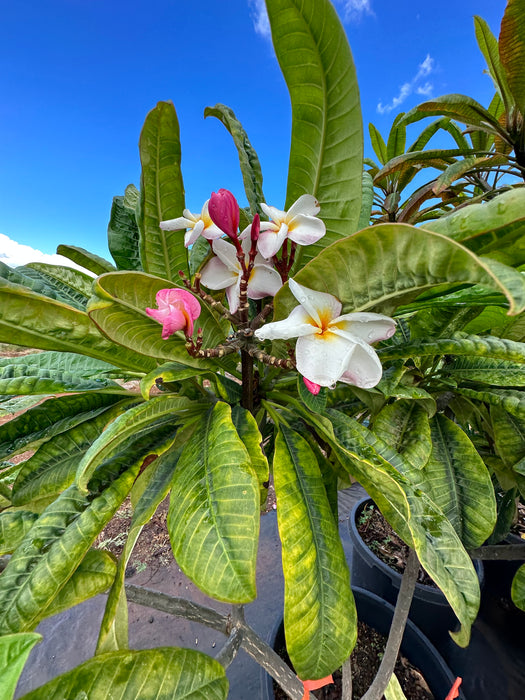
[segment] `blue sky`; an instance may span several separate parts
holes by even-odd
[[[232,107],[246,129],[262,163],[265,193],[269,203],[281,208],[285,195],[291,120],[288,93],[274,54],[259,0],[45,0],[1,0],[0,55],[3,68],[0,79],[0,239],[0,257],[7,254],[12,241],[52,254],[59,243],[82,246],[107,257],[106,232],[112,197],[123,192],[128,182],[139,184],[138,138],[145,115],[160,100],[173,100],[179,116],[187,207],[196,212],[213,191],[225,186],[245,201],[235,150],[224,127],[215,119],[203,119],[204,107],[220,102]],[[475,13],[485,18],[497,36],[506,0],[462,0],[435,5],[419,0],[337,0],[333,1],[347,31],[358,74],[365,131],[365,152],[371,155],[366,126],[371,120],[385,135],[395,115],[430,97],[453,92],[468,94],[487,106],[494,92],[489,78],[483,74],[484,60],[476,46],[472,17]]]

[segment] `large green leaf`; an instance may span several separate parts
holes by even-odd
[[[474,21],[476,37],[478,45],[486,60],[490,74],[498,90],[505,105],[505,111],[509,114],[511,105],[514,101],[510,93],[506,75],[500,60],[498,42],[496,38],[493,34],[487,22],[482,18],[478,16],[474,16]]]
[[[493,405],[490,408],[490,415],[494,436],[494,442],[497,453],[508,468],[513,466],[525,457],[525,418],[519,418],[507,412],[501,406]]]
[[[321,206],[321,216],[327,225],[327,233],[319,242],[303,249],[300,254],[300,263],[304,264],[330,243],[355,231],[360,213],[363,139],[358,87],[353,61],[345,32],[331,3],[327,0],[266,0],[275,51],[289,89],[292,106],[292,133],[286,204],[287,208],[304,193],[315,195]]]
[[[301,679],[317,679],[329,675],[348,658],[355,644],[357,633],[357,621],[355,605],[350,586],[349,572],[337,527],[334,520],[316,457],[306,441],[297,433],[282,425],[276,439],[273,474],[278,507],[277,512],[279,532],[282,545],[282,560],[285,584],[284,617],[287,650],[296,672]]]
[[[475,100],[467,96],[459,94],[448,94],[423,103],[406,113],[403,120],[407,125],[429,116],[443,115],[470,126],[475,126],[483,128],[491,128],[495,131],[504,135],[504,131],[494,116]]]
[[[66,431],[84,421],[97,415],[115,402],[123,399],[119,395],[110,394],[88,393],[84,394],[48,398],[45,402],[30,408],[25,412],[0,426],[0,459],[7,457],[28,446],[40,441],[46,441],[58,434]]]
[[[174,434],[176,426],[182,419],[190,417],[202,410],[202,406],[192,404],[187,398],[170,395],[156,397],[147,402],[135,406],[116,418],[109,426],[92,444],[78,465],[76,476],[76,483],[80,489],[86,489],[89,481],[95,469],[130,440],[136,440],[143,432],[147,433],[159,427],[172,425]]]
[[[95,294],[88,306],[89,315],[102,332],[114,341],[143,355],[145,362],[144,369],[152,370],[150,357],[165,361],[170,359],[189,366],[215,368],[216,364],[212,361],[193,358],[186,351],[184,335],[181,330],[167,340],[161,337],[162,325],[147,315],[145,309],[156,307],[155,297],[159,290],[177,286],[168,280],[139,272],[118,272],[108,275],[102,275],[95,283]],[[196,327],[203,328],[204,347],[213,347],[224,341],[228,331],[228,322],[217,320],[205,302],[201,301],[201,314],[196,322]]]
[[[22,269],[14,269],[0,261],[0,277],[14,284],[21,285],[39,294],[41,294],[50,298],[56,299],[60,296],[55,289],[46,284],[40,279],[35,279],[23,274]]]
[[[374,432],[399,453],[403,455],[406,460],[417,469],[421,469],[428,461],[432,448],[430,425],[427,410],[419,402],[402,399],[384,407],[374,419],[373,428]]]
[[[13,486],[12,497],[14,506],[21,506],[59,493],[69,486],[73,482],[79,462],[85,453],[106,427],[113,420],[130,406],[130,402],[126,401],[112,407],[105,408],[101,411],[94,412],[92,416],[86,417],[84,421],[72,427],[66,432],[61,432],[39,447],[35,454],[23,463]]]
[[[226,700],[228,692],[228,681],[223,667],[212,658],[196,650],[177,648],[160,647],[141,651],[124,651],[102,654],[59,676],[53,680],[23,696],[22,700],[78,700],[88,697],[92,700],[100,698],[117,698],[121,700],[159,700],[163,698],[174,700]]]
[[[259,204],[266,201],[263,194],[262,185],[263,178],[260,163],[257,154],[249,140],[248,135],[236,117],[232,109],[222,104],[217,104],[213,107],[207,107],[204,112],[204,117],[213,116],[220,120],[232,136],[237,149],[246,196],[249,203],[252,214],[258,213],[263,214]]]
[[[522,115],[525,114],[525,77],[523,71],[523,66],[525,62],[525,0],[508,0],[502,20],[499,39],[499,51],[501,62],[504,68],[510,91]]]
[[[249,455],[232,422],[230,408],[225,402],[218,402],[208,412],[197,426],[193,437],[187,444],[181,456],[173,478],[168,519],[168,528],[173,551],[178,564],[188,577],[208,595],[227,602],[245,603],[255,599],[255,571],[259,529],[259,494],[257,477],[251,466]]]
[[[504,360],[498,360],[476,357],[457,357],[446,363],[444,371],[456,381],[479,382],[493,386],[525,386],[525,367],[523,363],[511,362]]]
[[[491,534],[495,526],[497,513],[493,486],[487,469],[472,443],[459,426],[441,414],[436,414],[430,421],[432,441],[432,451],[429,460],[422,470],[410,474],[411,481],[440,507],[454,527],[466,549],[474,549],[480,546]]]
[[[91,293],[91,288],[93,281],[93,277],[79,270],[64,266],[41,263],[29,263],[28,265],[19,269],[25,274],[37,279],[41,278],[44,282],[57,290],[59,296],[72,305],[80,308],[84,308]]]
[[[112,555],[108,552],[91,549],[87,553],[76,570],[45,611],[44,617],[48,617],[64,611],[94,596],[104,592],[112,585],[116,572],[116,564]]]
[[[173,219],[182,216],[184,208],[184,188],[180,164],[181,150],[179,135],[179,125],[173,102],[158,102],[155,108],[148,113],[139,139],[139,148],[142,167],[140,209],[138,222],[140,233],[140,251],[143,269],[147,272],[175,282],[179,280],[179,270],[188,275],[188,260],[182,231],[162,231],[159,226],[161,221]]]
[[[210,374],[210,371],[205,369],[199,369],[175,362],[169,362],[160,366],[152,371],[141,380],[140,385],[142,395],[145,400],[149,399],[151,389],[155,386],[163,386],[172,384],[203,375]]]
[[[407,225],[391,223],[368,228],[332,245],[321,253],[295,276],[295,280],[309,288],[332,294],[343,303],[343,312],[379,309],[389,314],[401,303],[406,303],[425,290],[448,284],[479,284],[504,294],[508,299],[512,313],[517,313],[525,307],[525,278],[518,272],[495,261],[479,258],[459,244],[444,236]],[[297,303],[286,285],[275,296],[275,316],[279,319],[285,317]]]
[[[472,204],[441,218],[424,224],[424,228],[442,234],[466,245],[474,250],[485,249],[492,245],[500,246],[525,235],[525,189],[517,188],[504,193],[485,203]]]
[[[110,262],[99,256],[83,248],[74,246],[64,245],[59,245],[57,248],[57,254],[67,257],[78,265],[97,275],[114,270],[115,268]]]
[[[54,300],[49,299],[22,287],[0,279],[0,342],[11,342],[16,339],[17,344],[33,348],[82,354],[129,369],[144,371],[152,368],[154,362],[148,358],[142,358],[134,352],[118,347],[101,335],[86,313]]]
[[[136,481],[131,493],[131,500],[133,507],[133,515],[127,539],[118,563],[117,572],[107,602],[103,619],[101,623],[97,647],[97,654],[128,648],[128,614],[126,596],[124,587],[127,564],[143,527],[152,517],[160,503],[167,495],[182,448],[169,449],[173,442],[171,439],[155,451],[159,456],[147,468]],[[141,486],[141,492],[137,499],[134,495],[137,486]]]
[[[110,379],[100,377],[87,379],[72,373],[35,368],[31,363],[26,365],[19,363],[11,365],[7,364],[0,368],[0,394],[11,394],[15,395],[32,394],[43,394],[92,391],[122,394],[128,393],[126,389]]]
[[[525,611],[525,564],[520,566],[513,579],[511,589],[511,596],[515,605],[522,610]]]
[[[462,395],[488,404],[492,406],[500,406],[512,415],[520,419],[525,419],[525,392],[516,390],[506,389],[485,389],[481,390],[471,389],[464,386],[459,386],[455,391]]]
[[[366,227],[370,224],[370,218],[373,204],[374,194],[373,179],[369,172],[363,170],[362,181],[362,198],[360,215],[357,227],[360,230]]]
[[[468,555],[453,527],[444,514],[424,493],[414,487],[407,474],[411,474],[412,468],[401,455],[393,450],[363,425],[340,412],[330,409],[325,413],[329,419],[302,412],[303,416],[328,443],[341,463],[364,487],[380,508],[384,516],[405,542],[417,552],[420,562],[443,592],[462,625],[460,632],[450,633],[459,645],[466,646],[469,642],[471,626],[477,615],[480,595],[478,578]],[[299,404],[294,404],[295,410],[301,412]]]
[[[47,608],[72,576],[99,533],[117,510],[131,488],[141,465],[142,458],[134,463],[128,453],[121,461],[107,467],[106,471],[100,474],[90,493],[84,494],[74,485],[69,487],[42,513],[11,558],[0,579],[0,634],[32,630],[44,616]]]
[[[39,515],[28,511],[20,510],[12,511],[6,510],[0,514],[0,555],[8,554],[12,553],[21,542]]]
[[[108,248],[119,270],[142,270],[139,245],[139,231],[136,216],[136,206],[130,206],[129,197],[138,197],[138,193],[132,184],[126,188],[126,196],[114,196],[108,228]]]
[[[34,633],[19,633],[0,637],[0,677],[2,680],[2,700],[12,700],[18,681],[30,652],[34,645],[42,639],[41,635]]]

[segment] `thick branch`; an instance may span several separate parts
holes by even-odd
[[[242,630],[238,627],[234,627],[229,635],[228,639],[215,658],[226,668],[231,664],[242,644],[243,634]]]
[[[395,666],[402,640],[419,570],[419,563],[417,555],[414,550],[410,550],[402,580],[393,617],[389,635],[381,665],[375,679],[361,700],[380,700],[383,696]]]

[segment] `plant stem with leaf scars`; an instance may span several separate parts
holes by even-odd
[[[351,657],[348,657],[343,664],[342,669],[342,700],[352,700],[352,672]]]
[[[416,552],[410,549],[399,592],[388,638],[381,664],[372,684],[362,698],[362,700],[381,700],[392,675],[400,648],[417,579],[419,568],[419,562]]]
[[[241,405],[247,410],[253,413],[254,403],[254,365],[253,358],[245,347],[241,351],[242,390],[242,396]]]

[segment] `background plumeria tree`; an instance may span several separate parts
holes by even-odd
[[[0,553],[7,555],[0,578],[0,662],[5,698],[10,698],[31,647],[41,638],[34,630],[42,619],[104,591],[109,591],[94,658],[25,696],[29,700],[77,696],[89,684],[92,693],[157,698],[160,686],[171,698],[227,698],[226,668],[241,645],[297,700],[304,695],[303,682],[327,679],[339,665],[349,674],[348,658],[356,641],[357,620],[347,565],[338,532],[337,490],[357,478],[411,550],[399,610],[380,673],[367,697],[381,697],[391,678],[419,562],[446,595],[461,624],[451,635],[465,647],[479,607],[479,583],[469,555],[489,538],[502,539],[525,487],[524,329],[525,279],[510,251],[521,248],[525,229],[525,189],[514,181],[486,203],[475,202],[419,227],[396,220],[369,227],[372,200],[363,188],[362,118],[354,67],[344,31],[329,0],[266,0],[274,45],[292,100],[292,136],[285,209],[265,203],[258,157],[231,109],[219,104],[205,111],[225,123],[238,150],[249,207],[240,210],[233,194],[219,188],[195,215],[185,208],[177,115],[171,102],[159,102],[146,118],[139,142],[142,170],[140,191],[131,185],[113,203],[107,237],[114,264],[76,247],[60,246],[58,251],[97,275],[96,279],[70,268],[39,264],[0,270],[0,340],[40,349],[44,352],[0,361],[2,407],[22,414],[0,427]],[[174,597],[164,606],[225,633],[228,641],[215,659],[190,649],[128,650],[126,600],[159,606],[155,595],[124,583],[125,568],[141,529],[169,493],[168,529],[177,565],[210,597],[232,604],[230,616]],[[284,622],[288,649],[297,677],[244,621],[243,606],[256,598],[255,576],[260,510],[271,474],[275,489],[285,585]],[[129,494],[133,505],[132,524],[119,562],[92,544]],[[501,70],[512,74],[523,53],[525,28],[508,22],[519,39]],[[525,608],[525,567],[521,567],[512,586],[515,603]],[[505,18],[525,16],[524,0],[509,0]],[[524,99],[525,86],[515,78],[508,83],[517,105]],[[36,453],[22,464],[9,463],[10,457],[31,447]],[[287,51],[292,35],[298,50]]]

